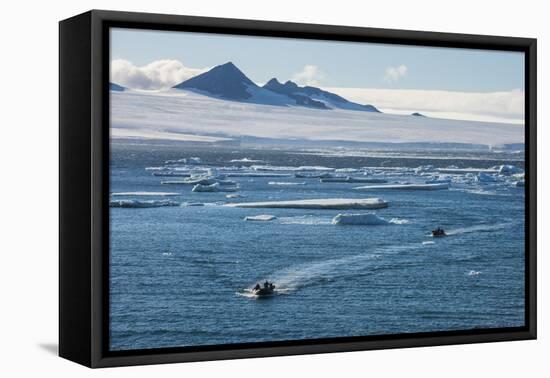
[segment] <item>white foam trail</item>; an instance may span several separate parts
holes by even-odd
[[[498,230],[503,229],[513,224],[510,221],[505,223],[491,224],[484,224],[467,227],[459,228],[450,230],[444,232],[448,235],[456,235],[469,233],[476,232],[485,232]]]
[[[286,268],[274,273],[268,277],[258,281],[261,282],[267,280],[274,283],[279,294],[287,294],[305,287],[328,281],[337,277],[341,278],[344,276],[353,275],[359,272],[363,272],[365,268],[365,264],[375,264],[375,261],[384,257],[379,253],[369,253],[334,259],[302,264]],[[385,252],[385,254],[398,253],[409,249],[418,247],[413,244],[408,245],[390,246],[382,248],[375,252]]]
[[[289,224],[310,225],[330,225],[333,218],[327,218],[315,216],[305,215],[304,216],[284,217],[279,217],[279,224]]]
[[[398,218],[393,218],[388,222],[390,223],[398,225],[407,224],[411,223],[408,219]]]

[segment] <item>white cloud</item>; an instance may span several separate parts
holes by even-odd
[[[387,67],[385,71],[384,80],[388,82],[395,82],[399,81],[402,77],[406,76],[408,70],[406,65],[402,64],[400,65],[395,67],[391,66]]]
[[[292,80],[296,82],[301,85],[313,85],[311,86],[319,85],[320,81],[324,80],[324,75],[322,71],[317,66],[313,65],[305,65],[302,70],[302,71],[293,75]]]
[[[152,90],[169,88],[207,70],[207,68],[199,69],[184,66],[180,61],[167,59],[155,61],[144,66],[139,67],[126,60],[120,59],[116,59],[111,62],[111,82],[133,89],[137,89]]]
[[[511,91],[493,92],[462,92],[435,90],[372,89],[355,88],[326,88],[352,101],[364,104],[371,104],[383,111],[397,114],[417,112],[430,116],[453,119],[488,121],[516,123],[524,123],[524,108],[525,100],[524,91],[516,89]]]

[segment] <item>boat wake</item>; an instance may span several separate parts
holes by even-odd
[[[359,274],[363,274],[370,269],[374,269],[379,265],[377,263],[384,255],[397,254],[419,246],[411,243],[406,245],[392,246],[383,247],[379,249],[374,253],[361,254],[340,258],[296,265],[279,270],[270,275],[259,280],[257,282],[262,282],[266,280],[276,284],[275,294],[280,295],[289,294],[306,287],[318,285],[338,279],[345,279]],[[256,283],[255,281],[251,286],[237,293],[238,295],[246,297],[256,297],[253,293],[252,288]]]
[[[499,230],[506,228],[512,225],[512,222],[502,222],[504,223],[490,224],[483,224],[467,227],[452,229],[444,232],[448,235],[457,235],[478,232],[487,232]]]

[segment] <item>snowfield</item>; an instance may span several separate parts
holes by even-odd
[[[499,145],[524,142],[524,125],[451,120],[336,109],[315,109],[293,106],[262,105],[218,99],[186,90],[171,89],[163,91],[143,91],[129,90],[121,92],[111,91],[111,137],[116,138],[142,138],[205,142],[221,142],[247,137],[286,140],[372,142],[400,142],[461,143]]]

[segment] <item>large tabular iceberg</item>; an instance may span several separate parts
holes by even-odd
[[[380,185],[376,185],[356,187],[352,189],[359,190],[442,190],[450,188],[448,183],[438,183],[436,184],[402,184]]]
[[[376,209],[388,207],[388,202],[378,198],[355,199],[335,198],[330,199],[313,199],[299,200],[279,201],[257,202],[247,202],[226,204],[225,206],[248,208],[285,208],[308,209],[335,209],[339,210],[352,209]]]
[[[391,223],[373,213],[364,213],[362,214],[339,214],[332,219],[332,224],[337,225],[387,225]]]

